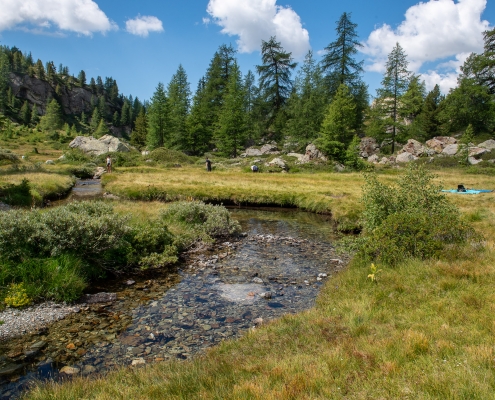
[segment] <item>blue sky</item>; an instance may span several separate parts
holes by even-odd
[[[321,59],[321,52],[335,37],[335,23],[343,12],[352,12],[352,21],[358,24],[357,31],[364,46],[358,58],[365,60],[367,72],[364,77],[373,96],[379,86],[386,56],[398,40],[409,56],[410,69],[421,74],[429,89],[437,82],[445,93],[455,84],[459,67],[469,53],[483,51],[482,31],[491,28],[495,21],[495,5],[484,0],[432,0],[421,3],[409,0],[349,0],[345,1],[323,0],[217,0],[160,1],[143,0],[0,0],[0,44],[19,47],[22,51],[31,51],[35,59],[65,64],[75,76],[83,68],[88,77],[111,76],[117,80],[120,91],[126,95],[138,96],[142,100],[150,98],[159,82],[168,83],[180,63],[186,69],[193,93],[199,79],[203,76],[214,53],[221,44],[231,44],[240,51],[237,55],[243,74],[260,62],[259,45],[273,34],[301,62],[307,50],[312,49],[317,59]]]

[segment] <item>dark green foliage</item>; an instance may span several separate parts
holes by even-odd
[[[344,162],[346,167],[350,168],[352,170],[359,171],[365,169],[367,165],[365,161],[360,157],[360,152],[359,148],[360,144],[360,138],[356,135],[355,135],[349,145],[346,151],[345,158]]]
[[[78,299],[81,295],[87,284],[88,273],[90,270],[81,260],[76,257],[68,255],[65,255],[54,258],[46,259],[32,258],[18,263],[4,260],[0,260],[0,287],[6,287],[12,283],[23,283],[29,297],[35,300],[48,300],[72,302]]]
[[[110,133],[108,127],[103,118],[101,118],[97,128],[94,133],[95,138],[99,138],[105,135],[109,135]]]
[[[48,131],[52,131],[61,129],[63,127],[63,123],[62,114],[60,106],[56,100],[52,99],[48,105],[46,110],[46,114],[42,117],[40,121],[40,125],[41,129]]]
[[[187,73],[180,64],[177,71],[172,77],[167,90],[170,104],[171,146],[177,150],[186,151],[190,150],[188,145],[187,120],[190,107],[190,98],[191,94],[189,82],[187,80]]]
[[[148,158],[156,162],[170,165],[177,164],[192,164],[195,162],[195,158],[188,156],[182,152],[168,149],[164,148],[159,148],[154,150],[149,154]]]
[[[271,37],[269,41],[262,40],[261,52],[262,56],[262,65],[256,66],[259,77],[259,86],[261,91],[261,95],[268,108],[268,127],[277,121],[278,116],[290,95],[292,88],[291,74],[297,63],[293,62],[291,54],[283,49],[280,42],[277,42],[275,37]]]
[[[131,167],[135,166],[142,165],[143,161],[142,155],[138,152],[132,151],[134,152],[116,152],[108,153],[100,155],[95,158],[95,163],[98,165],[106,165],[106,157],[110,156],[112,160],[112,167]]]
[[[436,84],[432,91],[429,92],[424,101],[419,119],[424,136],[423,135],[423,140],[428,140],[440,134],[440,129],[439,115],[439,105],[442,99],[439,86]]]
[[[148,131],[147,140],[148,146],[152,149],[162,147],[169,142],[171,132],[170,109],[170,104],[166,95],[164,87],[162,83],[159,83],[153,96],[149,107],[148,118]]]
[[[187,121],[188,127],[187,146],[191,154],[196,155],[201,155],[208,150],[212,136],[212,130],[210,125],[209,127],[209,105],[207,101],[206,90],[206,82],[203,77],[198,83],[198,87],[194,96],[190,114]]]
[[[359,255],[368,261],[375,261],[389,265],[395,265],[409,258],[418,258],[422,259],[439,256],[441,251],[450,245],[460,245],[470,242],[479,243],[481,238],[475,233],[473,229],[462,220],[459,210],[440,191],[441,187],[432,183],[434,176],[421,165],[410,164],[405,175],[400,178],[397,186],[393,187],[380,183],[374,173],[365,173],[365,184],[363,194],[365,239]]]
[[[72,149],[70,149],[64,153],[64,158],[62,162],[67,163],[86,163],[90,161],[91,159],[88,155],[81,150],[76,148]]]
[[[145,147],[148,129],[147,115],[146,114],[144,108],[141,108],[137,117],[135,121],[135,126],[131,134],[131,139],[130,141],[132,145],[140,149]]]
[[[28,179],[23,179],[19,185],[11,184],[7,184],[0,187],[0,199],[4,202],[13,206],[28,206],[32,205],[33,201],[30,191],[30,187]]]

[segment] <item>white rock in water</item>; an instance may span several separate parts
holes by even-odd
[[[80,371],[80,369],[74,367],[66,366],[60,370],[60,373],[64,373],[70,375],[78,374]]]
[[[255,277],[252,281],[256,283],[263,284],[263,280],[261,278]]]
[[[146,360],[145,362],[144,358],[140,358],[136,359],[132,360],[132,361],[131,365],[134,366],[142,365],[146,364]]]

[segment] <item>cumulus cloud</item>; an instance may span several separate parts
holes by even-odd
[[[291,52],[295,58],[302,58],[310,48],[308,31],[303,28],[299,15],[290,8],[276,5],[276,0],[209,0],[207,11],[215,23],[222,27],[222,33],[239,37],[237,41],[238,48],[241,53],[249,53],[260,49],[262,39],[267,40],[274,35],[281,43],[285,50]]]
[[[90,0],[0,0],[0,31],[19,28],[28,31],[41,33],[53,26],[63,31],[69,31],[88,36],[95,32],[99,32],[103,33],[118,28],[105,14],[94,1]],[[34,25],[34,30],[26,27]]]
[[[451,57],[456,57],[455,61],[439,66],[443,69],[451,69],[447,72],[429,71],[423,75],[428,86],[438,83],[445,87],[449,85],[455,85],[459,67],[467,55],[473,52],[481,52],[483,48],[483,31],[490,29],[489,22],[481,19],[482,14],[486,7],[487,0],[459,0],[455,2],[451,0],[432,0],[409,7],[405,15],[405,19],[395,30],[386,24],[372,31],[368,38],[363,44],[362,52],[369,56],[367,67],[369,71],[383,72],[388,55],[398,41],[408,55],[409,68],[417,73],[425,63],[445,59]]]
[[[139,14],[136,18],[127,20],[126,23],[126,31],[132,34],[144,37],[148,36],[150,32],[163,32],[164,30],[161,20],[154,16],[140,16]]]

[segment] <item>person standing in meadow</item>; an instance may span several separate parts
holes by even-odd
[[[207,156],[206,161],[206,169],[209,173],[210,172],[212,171],[211,166],[211,162]]]

